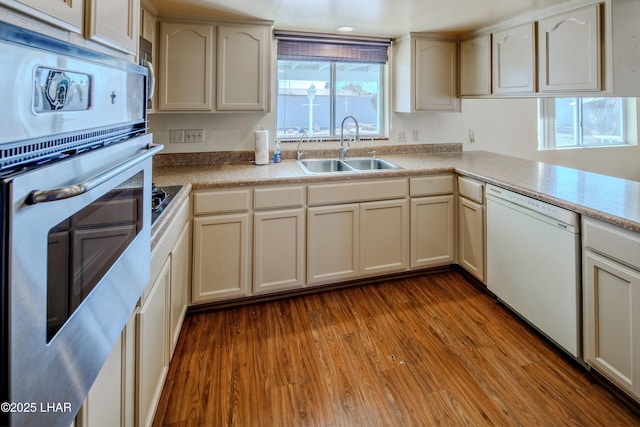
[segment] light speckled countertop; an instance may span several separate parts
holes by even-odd
[[[182,198],[191,190],[244,186],[323,182],[360,179],[372,179],[385,177],[454,172],[476,178],[561,207],[635,231],[640,233],[640,182],[626,180],[578,170],[481,151],[434,154],[392,154],[380,156],[404,168],[399,170],[387,170],[357,173],[341,173],[306,175],[294,160],[284,160],[279,164],[256,166],[250,163],[183,166],[154,166],[153,178],[156,185],[163,186],[180,184],[188,186],[182,192]],[[158,232],[154,223],[154,236]]]

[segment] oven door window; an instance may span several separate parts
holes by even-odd
[[[47,312],[47,341],[51,340],[73,313],[87,297],[142,229],[143,219],[143,173],[140,172],[105,195],[50,229],[48,236]]]

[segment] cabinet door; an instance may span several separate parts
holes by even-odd
[[[530,23],[493,33],[493,71],[492,75],[494,93],[501,94],[531,92],[535,92],[535,41],[534,24]]]
[[[483,282],[485,281],[485,243],[484,220],[484,207],[483,205],[459,196],[458,214],[459,222],[458,228],[459,232],[458,240],[459,239],[458,249],[459,257],[459,264],[465,269]]]
[[[260,111],[268,110],[269,68],[269,28],[264,26],[238,25],[227,24],[218,26],[217,51],[217,110],[245,111],[249,110]]]
[[[589,251],[585,251],[583,260],[584,268],[583,298],[584,310],[584,360],[619,385],[636,396],[640,397],[640,328],[640,273]]]
[[[187,306],[187,290],[190,283],[190,240],[190,225],[186,222],[171,253],[171,276],[170,299],[169,324],[170,354],[169,360],[175,348],[180,333]]]
[[[110,426],[133,427],[135,423],[134,415],[135,406],[135,313],[129,320],[100,371],[75,419],[75,427],[89,427]]]
[[[139,27],[140,0],[88,0],[87,3],[89,10],[88,19],[88,32],[87,36],[93,40],[129,54],[135,55],[137,51]]]
[[[459,110],[459,100],[457,96],[457,69],[457,42],[416,38],[414,42],[414,48],[415,110],[420,111],[438,110],[449,111]]]
[[[142,6],[141,10],[140,23],[140,35],[147,40],[155,44],[156,42],[156,22],[157,24],[156,16],[148,10]]]
[[[255,292],[267,292],[300,287],[304,285],[305,223],[303,209],[286,210],[254,213],[254,262],[253,275]]]
[[[51,24],[79,34],[83,32],[84,4],[84,0],[0,0],[0,3],[9,7],[14,8],[37,18],[42,19]]]
[[[159,91],[158,102],[159,110],[194,111],[211,111],[213,107],[212,95],[213,91],[213,43],[214,37],[212,24],[204,24],[173,22],[161,22],[160,25],[158,87]]]
[[[249,231],[249,213],[198,217],[194,218],[194,235],[193,258],[194,265],[192,289],[192,302],[197,303],[247,296],[249,292],[249,280],[250,254],[249,249],[251,242]]]
[[[454,200],[452,195],[412,199],[411,204],[411,268],[420,268],[451,264],[455,261],[454,222]]]
[[[308,209],[307,232],[307,281],[308,285],[332,282],[356,277],[359,272],[359,204],[346,204],[337,206],[315,207]]]
[[[365,275],[372,275],[396,271],[402,271],[407,269],[409,265],[408,259],[409,245],[409,206],[407,200],[392,200],[390,201],[364,203],[360,204],[360,257],[361,273]]]
[[[491,95],[491,35],[488,34],[460,42],[460,95]]]
[[[155,281],[151,291],[145,302],[138,313],[137,332],[138,344],[137,348],[138,352],[136,365],[137,377],[137,405],[138,413],[137,425],[144,427],[152,425],[155,412],[161,393],[168,368],[167,317],[167,295],[171,279],[171,261],[169,256],[163,266],[159,275]]]
[[[600,5],[596,4],[591,6],[540,21],[538,26],[539,92],[545,92],[588,90],[600,90],[601,85],[600,26]]]

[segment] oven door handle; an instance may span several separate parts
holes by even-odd
[[[54,189],[44,190],[35,190],[31,191],[26,200],[26,204],[33,204],[56,201],[77,196],[85,193],[100,185],[128,169],[134,165],[161,151],[165,147],[160,144],[149,144],[143,152],[127,160],[104,172],[94,176],[81,183]]]

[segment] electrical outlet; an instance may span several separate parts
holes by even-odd
[[[203,143],[204,141],[204,130],[202,129],[189,129],[185,130],[185,142],[188,143]]]
[[[476,138],[475,131],[474,129],[469,129],[469,143],[474,143],[476,142]]]
[[[170,137],[170,143],[184,143],[185,141],[185,132],[186,131],[182,130],[173,129],[169,131]]]
[[[419,141],[419,129],[415,128],[412,131],[412,140],[415,141]]]
[[[402,142],[406,141],[406,135],[404,131],[400,131],[398,134],[397,140],[400,142]]]

